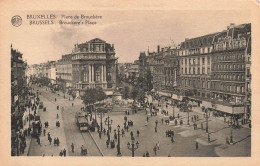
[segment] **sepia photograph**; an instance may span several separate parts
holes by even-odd
[[[254,130],[253,113],[257,107],[253,107],[251,102],[253,85],[252,86],[253,70],[251,66],[255,55],[252,51],[256,36],[252,37],[260,29],[254,28],[255,14],[249,10],[187,10],[161,10],[157,9],[137,10],[128,8],[119,10],[88,8],[88,10],[45,10],[15,10],[9,13],[6,18],[8,25],[8,38],[1,40],[10,53],[4,57],[8,60],[2,68],[1,74],[6,71],[5,77],[9,85],[0,87],[9,95],[4,97],[9,106],[5,113],[8,119],[8,149],[3,152],[10,160],[25,159],[30,156],[43,158],[55,157],[59,159],[76,158],[86,160],[90,157],[100,157],[93,159],[103,161],[101,157],[130,158],[145,159],[142,157],[173,159],[177,157],[190,157],[184,160],[205,157],[209,158],[236,157],[250,160],[253,155],[252,131]],[[255,149],[260,145],[254,144]]]

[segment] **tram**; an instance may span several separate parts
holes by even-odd
[[[79,126],[79,130],[82,131],[88,131],[89,127],[89,125],[87,119],[84,117],[78,117],[77,119],[77,123],[76,121],[78,128]]]

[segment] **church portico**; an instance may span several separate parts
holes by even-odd
[[[111,88],[115,88],[116,76],[116,72],[115,74],[116,68],[117,58],[115,58],[115,53],[113,45],[109,44],[104,41],[100,39],[93,39],[88,42],[80,44],[76,44],[72,54],[71,53],[72,59],[72,70],[73,70],[72,74],[73,78],[72,80],[73,84],[73,88],[78,91],[84,90],[88,88],[102,87],[104,89]]]

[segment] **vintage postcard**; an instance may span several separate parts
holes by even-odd
[[[1,89],[1,117],[0,132],[1,136],[0,165],[154,165],[250,165],[255,166],[259,165],[259,118],[258,108],[259,62],[260,2],[247,0],[225,1],[171,1],[98,1],[28,1],[0,1]]]

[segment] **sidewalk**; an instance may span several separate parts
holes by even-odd
[[[66,140],[64,132],[63,120],[61,114],[61,107],[58,111],[56,107],[57,105],[53,102],[49,101],[42,95],[39,96],[41,100],[46,108],[46,112],[43,112],[43,108],[39,110],[39,114],[41,119],[42,127],[42,133],[40,137],[41,142],[39,146],[35,138],[32,138],[30,151],[29,151],[28,155],[33,156],[59,156],[60,151],[64,149],[65,148],[67,152],[66,155],[67,156],[69,155],[68,150],[69,150],[66,143]],[[58,137],[60,141],[60,145],[58,146],[53,144],[56,137]],[[51,146],[49,142],[47,134],[49,131],[51,136],[52,140]],[[44,127],[44,122],[45,122],[48,121],[49,123],[49,127],[47,128]],[[56,121],[60,121],[60,127],[56,127]],[[39,89],[39,92],[43,93],[41,89],[38,87],[34,87],[36,90]],[[44,137],[43,130],[44,128],[46,131],[46,133]],[[59,118],[57,120],[56,115],[59,114]]]

